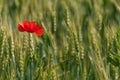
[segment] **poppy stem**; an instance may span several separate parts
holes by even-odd
[[[33,51],[34,51],[33,47],[33,43],[32,34],[29,33],[29,48],[30,46],[29,51],[30,63],[30,80],[34,79],[33,78]]]

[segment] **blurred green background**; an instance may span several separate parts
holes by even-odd
[[[120,80],[120,75],[119,77],[120,69],[120,12],[120,0],[0,0],[0,80]],[[40,25],[44,27],[45,31],[43,36],[39,37],[33,34],[23,33],[19,32],[17,28],[17,24],[25,20],[36,21]]]

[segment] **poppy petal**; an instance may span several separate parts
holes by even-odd
[[[27,21],[23,21],[23,23],[25,31],[29,32],[33,32],[31,30],[31,22]]]
[[[37,28],[36,29],[37,24],[34,20],[32,23],[31,21],[31,27],[30,28],[32,32],[35,32]]]
[[[41,36],[44,32],[44,28],[42,27],[37,27],[37,30],[35,32],[37,36]]]
[[[18,29],[20,32],[24,32],[25,30],[22,24],[18,24]]]
[[[18,29],[20,32],[24,32],[25,31],[29,33],[34,33],[39,36],[43,35],[44,31],[44,28],[38,25],[37,25],[36,21],[31,21],[33,22],[27,21],[23,21],[23,23],[22,24],[18,24]]]
[[[31,23],[33,26],[37,26],[37,25],[36,21],[32,21]]]

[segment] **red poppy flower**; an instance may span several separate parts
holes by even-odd
[[[18,29],[21,33],[22,32],[35,33],[36,35],[41,36],[44,32],[44,28],[38,25],[37,24],[35,21],[29,22],[31,21],[23,21],[23,23],[19,23],[18,25]]]

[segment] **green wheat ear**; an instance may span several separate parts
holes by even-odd
[[[1,65],[0,69],[4,74],[4,70],[5,66],[4,68],[5,64],[4,61],[5,61],[4,57],[5,45],[6,35],[5,37],[5,32],[3,30],[3,34],[2,37],[3,35],[1,43],[2,42],[1,44],[0,53],[0,61],[1,61],[0,65]]]
[[[20,48],[19,58],[19,62],[20,72],[20,76],[21,80],[25,79],[24,78],[24,66],[25,54],[23,50],[21,49]]]
[[[0,44],[1,42],[0,49],[0,53],[1,59],[4,51],[5,38],[7,36],[3,36],[5,35],[5,31],[1,30],[0,38],[1,36],[0,40],[1,40]]]

